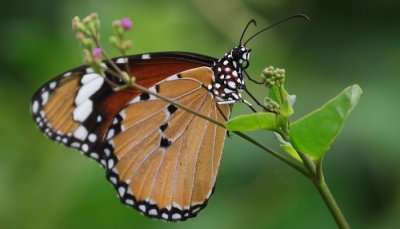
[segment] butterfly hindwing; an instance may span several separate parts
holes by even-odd
[[[172,221],[183,220],[195,216],[206,204],[214,187],[222,152],[226,131],[221,127],[154,97],[142,94],[134,99],[123,109],[116,116],[107,134],[103,149],[105,157],[102,162],[108,166],[108,178],[118,192],[122,202],[135,208],[149,216]],[[205,87],[212,82],[213,72],[209,67],[198,67],[169,77],[154,86],[156,93],[171,98],[194,111],[223,122],[225,117],[229,116],[230,109],[229,105],[217,105],[213,97]]]
[[[91,68],[86,66],[82,66],[66,72],[48,82],[35,93],[32,99],[32,111],[33,117],[40,130],[53,140],[61,143],[67,146],[78,149],[86,155],[98,161],[102,156],[98,154],[97,148],[106,136],[105,135],[116,115],[127,103],[140,94],[137,90],[129,89],[116,92],[112,90],[111,86],[105,81],[103,77],[93,72]],[[203,66],[207,66],[212,63],[213,58],[203,56],[189,53],[154,53],[116,58],[112,60],[122,69],[127,70],[132,75],[136,77],[136,82],[141,85],[149,88],[169,76],[188,69]],[[121,81],[106,72],[107,78],[118,84]],[[110,68],[110,65],[105,64],[103,68]]]

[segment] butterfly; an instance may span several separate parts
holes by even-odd
[[[116,91],[108,81],[118,84],[122,83],[114,76],[106,72],[105,78],[98,74],[89,66],[81,66],[65,72],[44,84],[33,96],[31,106],[33,118],[40,130],[51,139],[64,145],[78,150],[104,167],[108,181],[114,186],[122,203],[132,207],[149,217],[172,221],[181,221],[196,216],[206,205],[214,190],[225,139],[227,132],[224,128],[166,102],[151,94],[132,88]],[[229,119],[232,105],[243,100],[242,93],[245,88],[245,76],[252,80],[246,73],[249,63],[251,50],[245,46],[252,39],[269,28],[262,29],[242,43],[243,37],[248,27],[256,21],[252,20],[246,26],[242,34],[238,45],[227,52],[220,59],[194,53],[182,52],[161,52],[119,57],[112,59],[113,63],[136,78],[136,83],[159,95],[166,97],[189,108],[193,111],[220,122],[224,122]],[[110,64],[104,62],[104,68],[111,68]]]

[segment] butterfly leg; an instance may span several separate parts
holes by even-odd
[[[255,96],[251,94],[249,90],[245,87],[243,88],[246,93],[250,96],[253,101],[265,111],[267,112],[271,112],[271,110],[269,109],[260,102],[259,102]],[[249,108],[251,109],[255,112],[253,109],[255,108]]]
[[[257,112],[257,111],[250,102],[244,99],[243,98],[242,102],[247,105],[250,110],[255,113]]]
[[[256,84],[259,84],[260,85],[265,83],[265,79],[261,81],[258,81],[254,79],[251,77],[250,76],[247,72],[248,71],[244,71],[245,74],[248,79],[252,82]]]
[[[228,121],[228,117],[226,117],[224,113],[222,111],[219,104],[217,103],[216,102],[216,106],[218,110],[218,111],[222,117],[223,117],[225,121]],[[230,133],[231,132],[227,131],[227,136],[230,137]],[[231,107],[231,112],[232,110],[232,105]]]

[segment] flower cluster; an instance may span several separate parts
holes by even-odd
[[[293,107],[295,99],[295,95],[290,95],[285,88],[286,73],[285,69],[278,68],[270,66],[263,70],[262,75],[263,80],[264,78],[265,85],[269,88],[269,92],[268,96],[264,100],[264,104],[268,109],[277,113],[282,117],[283,122],[287,124],[287,120],[293,113]]]
[[[93,13],[83,19],[75,16],[72,21],[72,27],[75,33],[77,39],[83,47],[84,62],[92,67],[95,72],[105,77],[104,71],[106,70],[104,66],[103,59],[113,67],[107,70],[111,72],[114,76],[118,77],[127,84],[122,86],[124,88],[129,87],[134,80],[134,76],[129,76],[128,73],[122,70],[110,61],[105,52],[101,47],[100,42],[100,21],[97,13]],[[129,18],[123,18],[123,19],[114,21],[112,25],[113,27],[113,34],[110,38],[111,44],[117,48],[122,55],[126,55],[127,50],[131,47],[131,41],[124,39],[124,33],[130,30],[133,24]],[[114,87],[115,90],[120,89],[119,85]]]
[[[126,40],[124,37],[125,32],[129,31],[132,27],[133,25],[132,21],[128,18],[122,18],[124,19],[114,21],[112,24],[113,28],[113,34],[110,38],[110,41],[112,45],[116,48],[124,55],[126,54],[127,50],[131,48],[132,47],[132,43],[130,40]]]
[[[74,17],[72,21],[72,27],[75,33],[77,39],[83,47],[83,57],[85,63],[92,66],[98,73],[102,73],[101,68],[101,64],[103,57],[103,51],[100,47],[99,43],[100,37],[99,31],[100,27],[100,21],[96,13],[93,13],[81,20],[79,17]]]
[[[272,99],[268,97],[265,97],[264,100],[264,105],[266,108],[267,109],[271,112],[275,113],[279,113],[280,107],[280,106],[277,102]]]
[[[265,68],[262,73],[262,78],[264,78],[267,86],[276,85],[281,85],[283,84],[285,80],[285,76],[286,72],[285,69],[276,68],[272,66],[268,66],[270,67]]]

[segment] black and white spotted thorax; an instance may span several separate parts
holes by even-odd
[[[239,46],[234,48],[227,53],[220,59],[214,63],[212,69],[214,73],[214,76],[212,84],[208,85],[208,90],[216,97],[217,103],[222,104],[228,104],[235,103],[242,100],[241,92],[244,88],[244,84],[243,71],[247,68],[251,50],[243,46]]]

